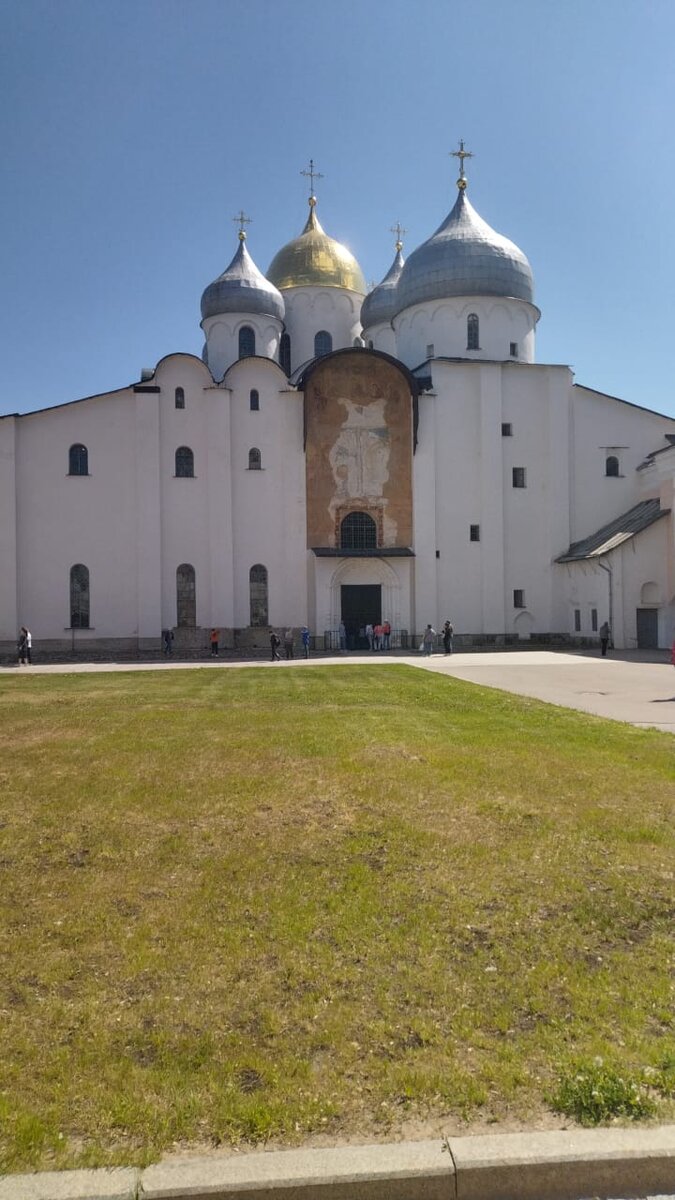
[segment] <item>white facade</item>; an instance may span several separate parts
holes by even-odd
[[[271,627],[308,626],[317,637],[338,630],[349,594],[377,607],[373,614],[410,635],[452,619],[458,640],[591,639],[610,617],[616,646],[669,645],[675,632],[675,420],[575,384],[569,367],[534,363],[535,305],[519,297],[469,294],[423,299],[362,331],[374,350],[359,349],[361,295],[350,286],[323,285],[319,274],[315,283],[281,288],[286,320],[259,308],[209,313],[204,320],[208,361],[180,353],[163,358],[150,378],[119,390],[41,411],[0,419],[0,649],[10,655],[21,623],[31,627],[36,654],[76,649],[112,653],[157,648],[162,629],[176,629],[177,646],[201,648],[215,625],[224,645],[265,645]],[[388,393],[372,383],[373,371],[395,369],[409,394],[411,535],[404,545],[383,537],[362,551],[335,538],[318,547],[311,542],[310,463],[306,441],[310,369],[298,380],[291,374],[314,357],[319,332],[330,334],[333,354],[321,358],[324,370],[348,368],[353,394],[343,395],[342,456],[318,466],[345,496],[345,444],[358,446],[360,483],[348,494],[346,508],[376,518],[384,503],[397,504],[397,479],[389,477],[389,447],[399,435],[387,418]],[[659,501],[646,522],[606,540],[592,537],[646,500]],[[86,568],[87,594],[74,615],[73,568]],[[239,358],[241,326],[255,330],[255,355]],[[479,348],[467,348],[467,318],[479,318]],[[290,339],[290,379],[279,365],[282,333]],[[363,421],[370,404],[384,414],[382,429]],[[191,578],[188,600],[179,601],[179,578]]]

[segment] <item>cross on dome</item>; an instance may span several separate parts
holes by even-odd
[[[404,227],[403,228],[398,220],[396,224],[390,227],[390,231],[396,235],[395,250],[400,251],[403,247],[402,237],[408,232]]]
[[[324,176],[315,169],[314,160],[310,157],[308,169],[301,170],[301,175],[310,179],[310,194],[309,199],[310,205],[316,204],[316,198],[314,194],[314,180],[323,178]]]
[[[239,226],[238,238],[242,242],[246,240],[246,232],[244,226],[247,224],[252,223],[252,219],[247,216],[241,208],[239,213],[231,219]]]
[[[464,159],[474,156],[472,152],[465,151],[464,146],[464,140],[460,139],[460,147],[458,151],[451,152],[451,156],[459,158],[460,164],[460,173],[457,182],[457,187],[461,190],[465,190],[467,185],[464,167]]]

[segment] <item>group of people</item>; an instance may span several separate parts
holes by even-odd
[[[370,651],[390,650],[391,626],[388,620],[383,623],[377,623],[375,624],[367,623],[364,628],[364,634],[369,646]]]
[[[285,631],[283,637],[284,652],[286,661],[294,659],[294,647],[295,641],[293,627],[288,627]],[[270,634],[271,662],[280,661],[280,657],[279,648],[281,644],[281,638],[273,629]],[[309,658],[310,654],[310,632],[308,626],[303,626],[301,630],[301,641],[305,658]]]
[[[32,661],[32,636],[30,631],[27,627],[22,625],[20,629],[18,640],[18,659],[19,665],[30,665]]]

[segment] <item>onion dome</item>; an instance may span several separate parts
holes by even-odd
[[[515,298],[533,304],[534,283],[531,267],[524,253],[512,242],[492,229],[477,213],[466,196],[466,180],[462,174],[458,183],[460,191],[453,209],[437,231],[410,255],[401,273],[396,292],[396,313],[425,301],[461,296],[496,296]]]
[[[202,319],[225,313],[246,313],[266,315],[283,321],[285,316],[284,300],[277,288],[262,274],[247,251],[245,243],[246,234],[242,229],[239,234],[239,244],[236,254],[224,272],[204,290],[201,300]]]
[[[358,262],[346,247],[328,236],[324,231],[316,215],[316,197],[309,196],[310,213],[301,235],[288,243],[276,254],[267,272],[267,279],[281,290],[295,287],[310,286],[321,286],[347,289],[363,295],[366,291],[366,284]]]
[[[366,297],[361,308],[361,323],[365,329],[381,323],[389,323],[398,310],[396,300],[396,290],[399,278],[405,261],[402,255],[402,244],[399,240],[396,244],[396,254],[393,262],[388,272],[380,283]]]

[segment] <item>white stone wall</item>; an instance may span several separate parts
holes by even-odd
[[[459,297],[440,301],[428,301],[410,307],[397,315],[393,321],[396,340],[396,355],[407,365],[412,368],[430,358],[441,356],[446,357],[504,361],[513,357],[510,352],[511,343],[517,343],[517,361],[528,363],[534,361],[535,347],[535,329],[539,314],[538,309],[526,302],[510,298],[472,297]],[[473,313],[479,317],[479,350],[469,350],[467,346],[467,317]]]
[[[291,288],[283,290],[286,314],[285,329],[291,340],[291,371],[295,370],[315,357],[314,338],[319,331],[324,330],[331,334],[333,350],[351,347],[361,333],[360,312],[363,296],[345,289],[321,286]]]
[[[275,318],[268,316],[242,313],[242,314],[220,314],[204,319],[201,324],[206,340],[206,362],[215,380],[221,380],[227,370],[239,357],[239,332],[242,327],[249,326],[254,330],[256,342],[256,355],[278,361],[280,339],[283,328],[282,323]]]

